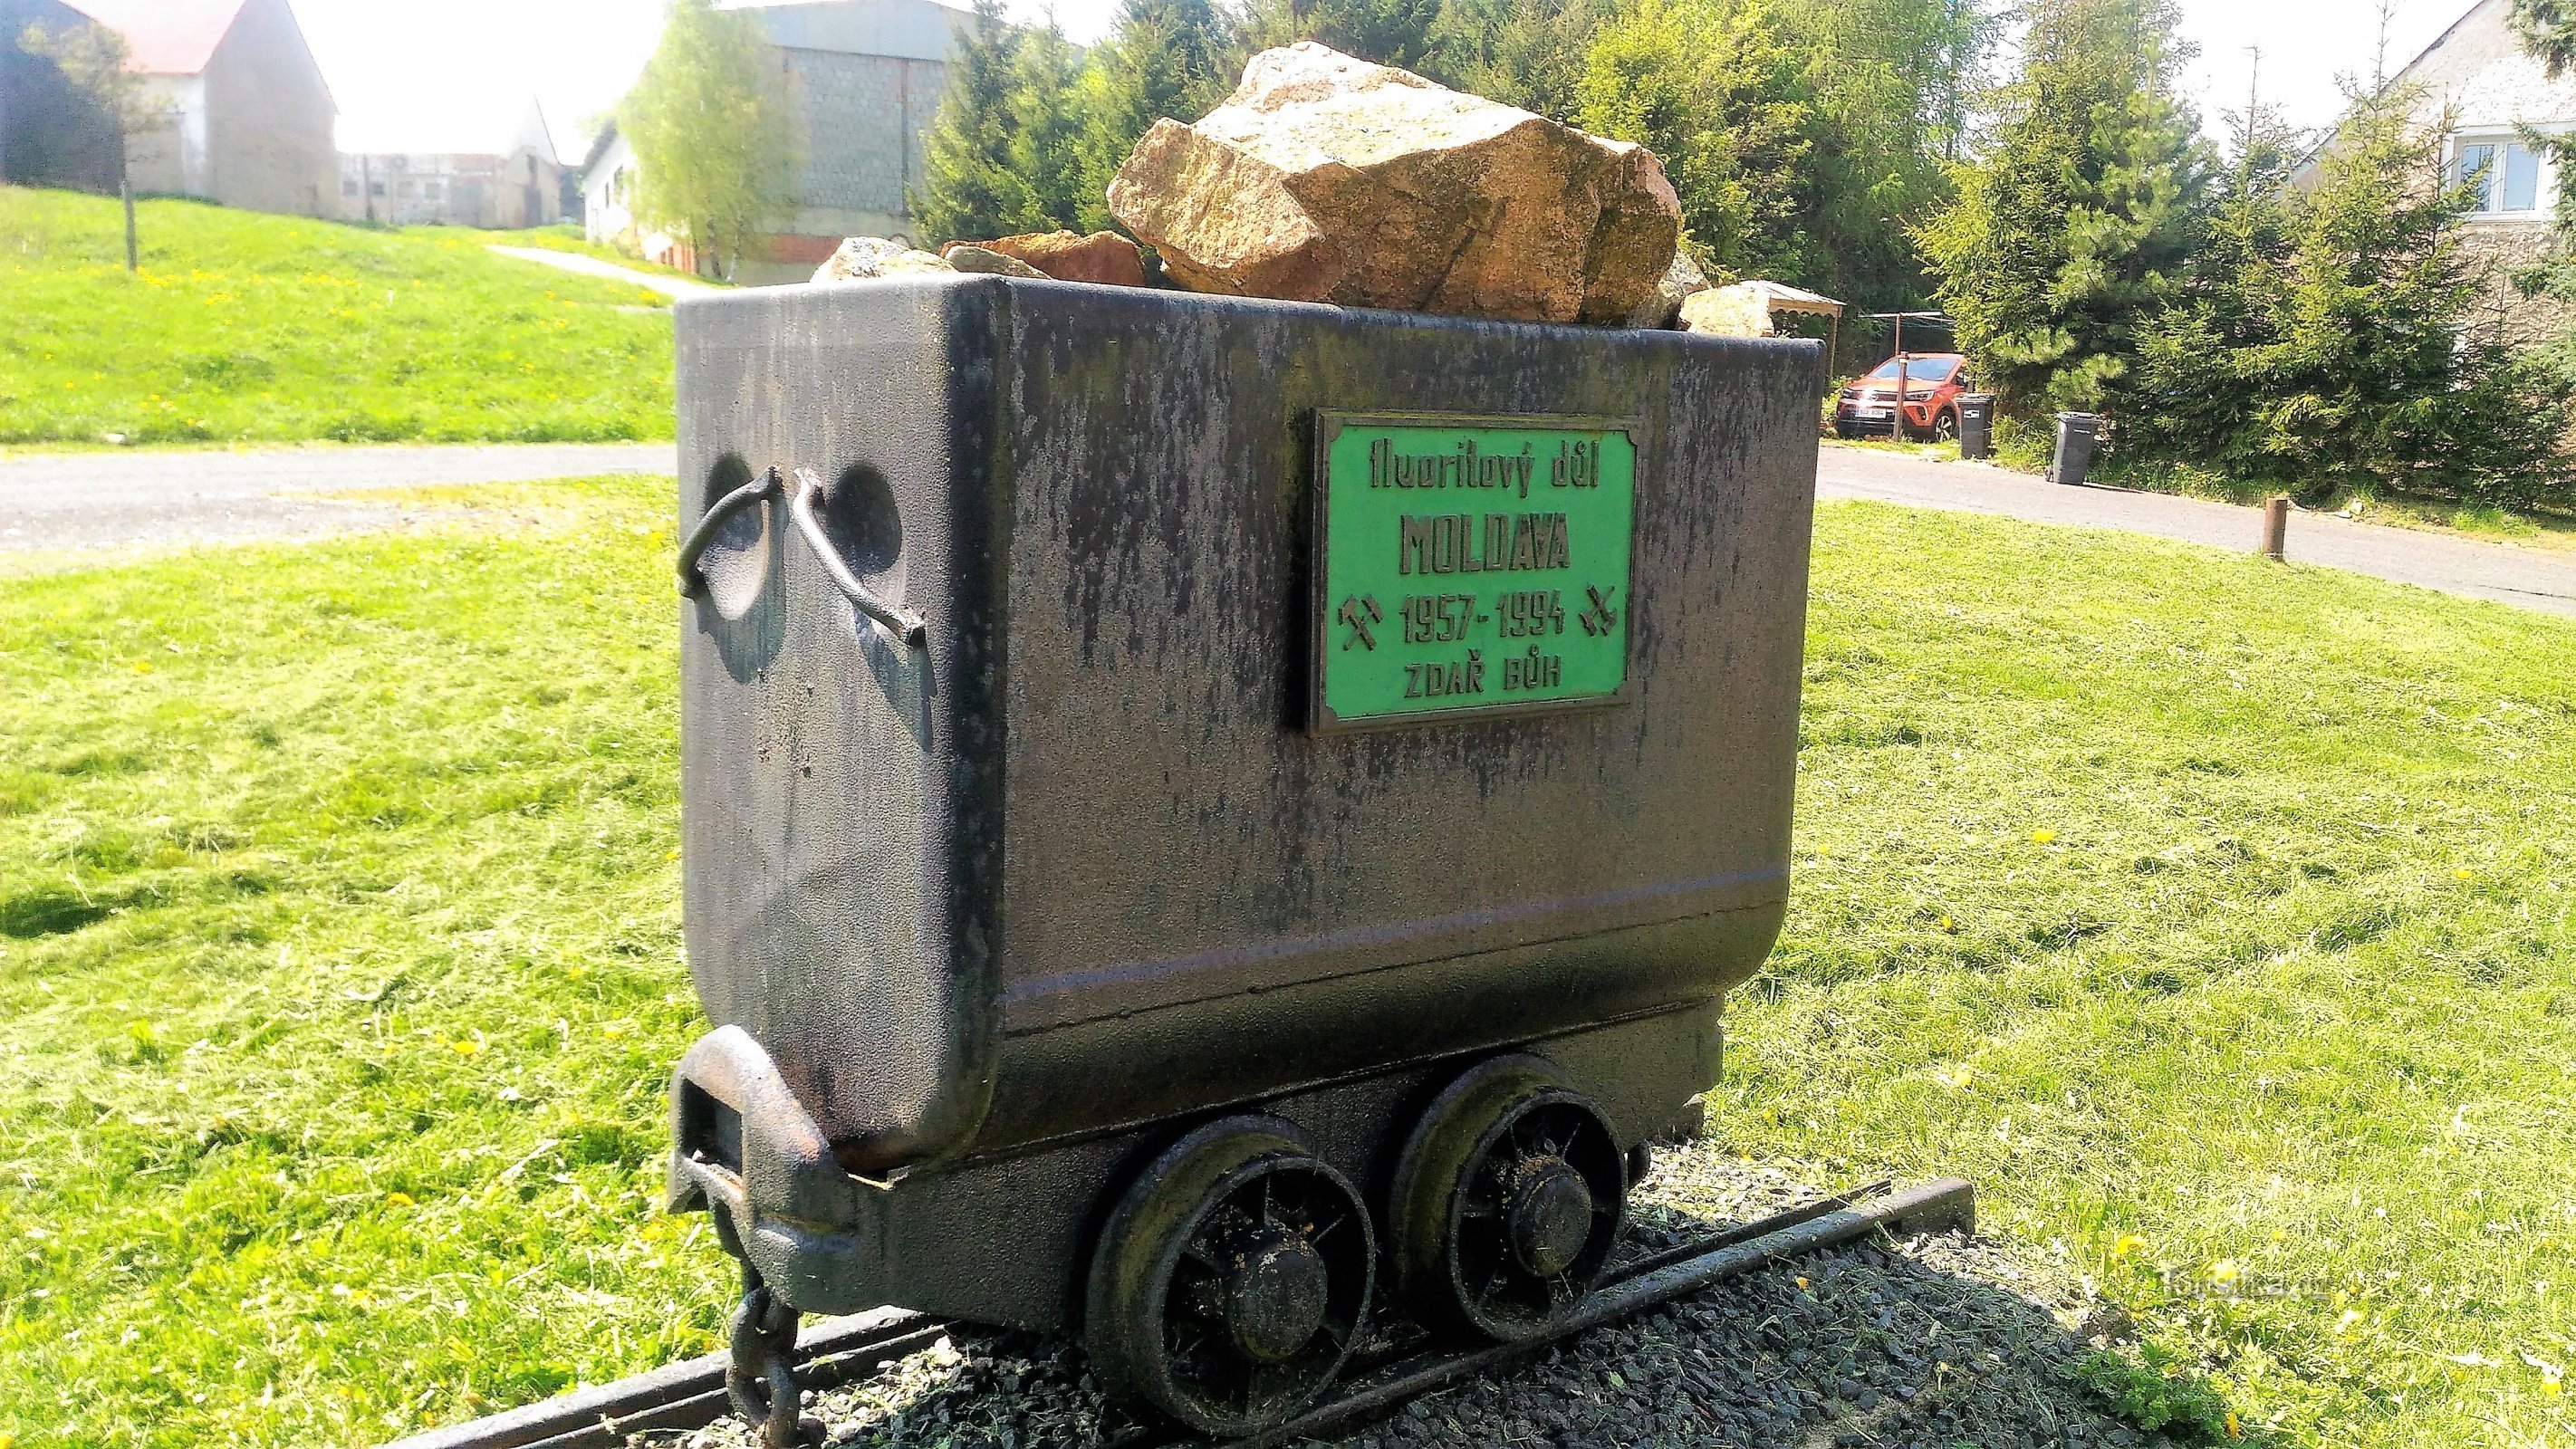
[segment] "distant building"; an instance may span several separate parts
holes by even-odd
[[[31,22],[54,26],[90,18],[122,34],[169,123],[130,139],[127,165],[138,192],[189,196],[252,210],[320,216],[335,214],[334,100],[285,0],[0,0],[0,35],[10,39],[0,54],[0,178],[26,183],[113,189],[115,174],[112,133],[73,99],[49,64],[16,52],[13,39]]]
[[[2563,332],[2574,317],[2562,303],[2523,297],[2510,281],[2511,272],[2538,259],[2550,244],[2557,176],[2548,149],[2529,146],[2524,128],[2549,136],[2576,131],[2576,78],[2551,80],[2541,62],[2524,51],[2511,20],[2511,0],[2480,0],[2390,82],[2415,91],[2417,124],[2442,131],[2449,177],[2474,183],[2480,203],[2464,230],[2471,247],[2497,265],[2489,313],[2509,341],[2531,341]]]
[[[696,271],[696,256],[688,244],[654,229],[639,227],[634,214],[638,169],[633,149],[612,119],[594,138],[580,169],[581,214],[586,236],[594,242],[615,246],[658,264]]]
[[[519,229],[553,224],[564,216],[565,172],[542,111],[532,102],[513,134],[498,138],[425,138],[422,148],[352,152],[340,156],[337,212],[343,219],[403,225],[446,224],[498,229]]]
[[[754,14],[775,48],[791,101],[798,161],[791,210],[781,230],[743,260],[737,279],[748,282],[802,281],[849,235],[877,235],[910,239],[909,195],[922,184],[922,141],[945,95],[952,47],[976,22],[971,13],[929,0],[810,0],[806,3],[728,5]],[[636,234],[631,206],[639,175],[633,151],[612,128],[593,142],[582,179],[586,231],[593,239],[617,244],[675,265],[690,265],[683,249],[667,238]]]

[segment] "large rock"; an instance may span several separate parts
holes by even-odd
[[[984,245],[967,243],[951,243],[942,249],[941,256],[949,266],[961,272],[1005,275],[1036,279],[1046,277],[1045,273],[1021,260]]]
[[[1685,250],[1677,248],[1670,265],[1653,292],[1628,319],[1629,325],[1640,328],[1668,329],[1681,325],[1679,318],[1686,299],[1710,288],[1711,284],[1703,271]]]
[[[847,238],[811,279],[817,283],[869,279],[923,273],[949,273],[957,270],[940,257],[879,236]]]
[[[1684,330],[1705,334],[1741,337],[1768,337],[1776,334],[1767,298],[1757,289],[1741,284],[1696,292],[1683,301],[1678,312]]]
[[[1110,210],[1138,237],[1159,250],[1167,277],[1192,290],[1488,317],[1621,324],[1648,308],[1675,255],[1680,207],[1659,163],[1649,152],[1306,42],[1253,56],[1236,93],[1194,126],[1161,119],[1143,137],[1108,189]]]
[[[977,244],[985,249],[1024,262],[1044,275],[1060,280],[1143,287],[1148,283],[1137,245],[1114,232],[1104,231],[1083,235],[1061,230],[1053,232],[1015,235]]]

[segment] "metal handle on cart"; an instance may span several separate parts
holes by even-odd
[[[708,582],[699,567],[700,560],[718,530],[737,513],[778,496],[782,489],[781,475],[774,466],[761,478],[731,490],[708,507],[700,522],[681,545],[675,565],[682,597],[695,598],[705,591]]]
[[[919,646],[926,641],[926,620],[919,614],[881,600],[844,564],[814,510],[814,498],[824,490],[821,478],[809,468],[795,468],[792,488],[777,466],[770,467],[762,478],[733,489],[711,505],[681,547],[675,564],[682,596],[695,598],[704,592],[708,583],[698,564],[717,531],[733,516],[753,506],[784,496],[796,529],[816,555],[833,585],[861,612],[896,635],[906,646]]]
[[[859,610],[895,634],[906,646],[920,646],[926,639],[926,622],[920,614],[880,600],[847,566],[831,542],[814,511],[813,499],[824,490],[820,477],[808,468],[794,469],[794,485],[788,496],[789,514],[835,586]]]

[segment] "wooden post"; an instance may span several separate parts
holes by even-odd
[[[2262,553],[2267,559],[2277,562],[2285,562],[2286,529],[2291,501],[2285,494],[2270,499],[2266,506]]]

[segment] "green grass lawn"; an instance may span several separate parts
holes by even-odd
[[[1989,1227],[2089,1278],[2227,1396],[2252,1438],[2319,1445],[2538,1446],[2576,1436],[2557,1373],[2576,1359],[2576,958],[2569,925],[2576,629],[2537,614],[2171,545],[1859,503],[1821,513],[1794,912],[1773,973],[1738,996],[1713,1139],[1826,1179],[1959,1172],[1978,1180]],[[674,643],[667,486],[627,481],[523,489],[554,523],[227,551],[0,582],[0,1181],[0,1427],[23,1445],[359,1444],[712,1348],[731,1281],[702,1221],[655,1216],[666,1069],[700,1027],[675,929]]]
[[[0,443],[368,441],[581,441],[672,437],[672,337],[666,299],[647,289],[569,274],[488,252],[485,233],[420,228],[397,232],[251,213],[180,200],[141,204],[142,272],[124,271],[120,209],[112,198],[0,186]]]

